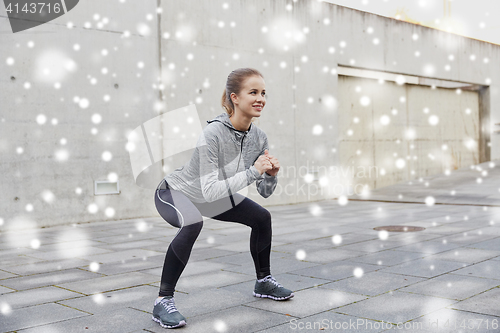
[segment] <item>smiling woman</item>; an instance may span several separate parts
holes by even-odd
[[[228,77],[221,101],[221,105],[226,111],[229,116],[232,123],[237,130],[244,131],[248,129],[250,124],[254,119],[254,117],[260,117],[262,109],[264,108],[266,102],[265,83],[262,74],[257,70],[250,68],[241,68],[231,72]]]
[[[255,182],[257,190],[262,197],[267,198],[273,193],[277,183],[277,174],[280,168],[279,160],[270,154],[267,136],[264,132],[252,123],[253,119],[259,117],[266,103],[265,86],[263,77],[257,70],[249,68],[240,68],[232,72],[228,77],[221,102],[222,106],[226,111],[209,121],[199,138],[194,154],[188,163],[165,177],[160,183],[155,194],[155,202],[158,212],[169,224],[180,229],[172,241],[167,251],[162,273],[159,295],[154,304],[152,319],[168,329],[186,325],[186,318],[180,314],[175,305],[173,296],[176,284],[188,261],[193,246],[203,226],[203,216],[216,220],[239,223],[251,227],[250,242],[250,251],[255,266],[256,278],[253,294],[256,297],[269,298],[280,301],[288,299],[294,296],[293,292],[285,288],[275,280],[270,271],[270,258],[272,231],[271,216],[268,210],[239,192]]]

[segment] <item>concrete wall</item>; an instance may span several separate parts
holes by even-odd
[[[481,95],[481,103],[488,106],[489,111],[481,114],[482,138],[489,137],[495,123],[500,121],[498,86],[500,75],[498,66],[494,66],[500,59],[498,46],[415,25],[317,1],[297,1],[287,10],[288,1],[277,0],[239,1],[224,2],[216,1],[88,1],[82,2],[71,12],[42,26],[17,34],[1,34],[0,59],[14,58],[13,66],[0,61],[2,109],[0,127],[0,182],[2,186],[0,209],[4,229],[36,225],[41,226],[103,220],[158,216],[153,203],[153,190],[138,188],[132,176],[128,153],[125,148],[127,135],[131,130],[161,113],[195,103],[202,123],[220,113],[219,100],[229,71],[239,67],[255,67],[264,73],[269,100],[257,124],[268,134],[271,152],[280,160],[283,172],[279,176],[280,192],[267,199],[260,198],[252,184],[249,196],[264,206],[318,200],[335,196],[319,192],[321,179],[308,184],[301,175],[321,167],[341,166],[340,147],[339,109],[330,101],[339,101],[337,65],[350,66],[489,86]],[[117,195],[93,196],[94,180],[105,180],[110,172],[118,174],[121,193]],[[482,155],[499,159],[498,137],[491,133],[491,148],[484,139]],[[11,31],[3,7],[0,12],[1,31]],[[91,122],[94,113],[100,114],[103,120],[98,124]],[[48,121],[41,125],[37,121],[38,114],[44,114]],[[90,102],[88,108],[82,108],[78,100],[85,98]],[[101,156],[107,150],[114,156],[105,162]],[[104,16],[110,19],[108,24],[97,26]],[[65,27],[70,20],[76,25],[72,30]],[[326,188],[342,180],[332,178]],[[92,214],[88,208],[96,204],[98,211]],[[49,76],[42,74],[46,66],[51,69]],[[435,69],[433,73],[425,70],[430,63]],[[32,83],[30,89],[23,88],[26,82]],[[52,117],[58,120],[57,125],[51,125]],[[67,160],[59,150],[67,150]],[[53,193],[55,199],[51,201],[47,191]],[[80,51],[75,51],[74,44],[80,44]],[[90,27],[84,28],[85,22],[92,22]],[[156,14],[157,4],[163,12]],[[82,189],[80,194],[74,193],[77,187]],[[27,46],[31,40],[35,47]]]
[[[55,20],[24,32],[12,34],[4,7],[0,6],[0,53],[0,95],[2,99],[0,118],[0,182],[2,190],[0,196],[0,216],[3,220],[2,229],[19,228],[138,217],[154,215],[153,192],[136,187],[132,177],[129,156],[125,148],[128,131],[158,114],[155,107],[159,100],[159,92],[153,88],[159,76],[159,55],[157,29],[156,1],[128,1],[124,3],[117,1],[81,1],[75,9]],[[117,195],[94,196],[94,180],[106,180],[110,172],[118,174],[121,193]],[[136,29],[138,23],[146,24],[152,30],[149,36],[140,36]],[[101,156],[106,150],[112,154],[111,161],[104,161]],[[99,114],[103,120],[97,124],[92,121],[93,114]],[[38,124],[37,117],[42,114],[48,120],[43,124]],[[106,16],[110,22],[99,29],[98,25]],[[97,213],[90,213],[88,209],[94,203],[98,208]],[[82,109],[79,100],[88,100],[88,107]],[[8,57],[14,58],[14,64],[10,66],[5,62]],[[66,25],[70,21],[76,26],[69,30]],[[145,17],[153,13],[151,22]],[[88,29],[83,27],[86,22],[91,23]],[[98,20],[93,19],[96,12],[100,16]],[[80,195],[75,192],[76,188],[82,189]],[[52,125],[52,119],[57,119],[57,125]],[[139,62],[145,63],[143,68],[138,67]],[[126,31],[130,31],[130,36],[124,37]],[[30,48],[28,42],[33,42],[34,46]],[[98,133],[91,134],[94,127]],[[31,88],[24,88],[27,82]],[[108,73],[101,72],[105,67]],[[107,94],[109,101],[104,101]]]
[[[203,62],[188,63],[191,78],[194,69],[204,77],[217,77],[217,73],[226,73],[235,67],[252,66],[261,69],[265,76],[270,98],[260,121],[260,126],[273,136],[277,155],[285,169],[280,178],[282,195],[276,194],[264,201],[257,196],[251,198],[266,204],[291,203],[333,197],[328,189],[340,182],[347,191],[350,180],[337,179],[327,171],[332,166],[349,166],[346,162],[355,150],[344,151],[341,146],[343,137],[340,117],[345,116],[341,104],[335,112],[320,101],[327,100],[329,95],[341,100],[336,69],[338,65],[370,69],[434,79],[464,82],[488,87],[491,96],[492,114],[497,103],[496,79],[498,72],[492,65],[498,57],[498,47],[447,33],[337,6],[313,1],[294,2],[292,11],[285,10],[286,2],[273,2],[271,10],[266,1],[229,3],[229,10],[222,10],[219,3],[207,1],[192,10],[188,18],[178,14],[185,7],[172,2],[164,27],[173,31],[184,24],[194,27],[194,31],[204,32],[196,36],[196,46],[170,39],[164,43],[165,53],[175,54],[177,58],[190,53]],[[470,150],[462,143],[467,136],[481,142],[477,126],[479,110],[478,93],[464,91],[457,102],[453,100],[456,95],[454,90],[439,89],[439,94],[428,93],[437,100],[427,106],[437,112],[441,120],[436,129],[444,134],[431,134],[433,138],[425,143],[421,140],[415,145],[419,159],[399,172],[400,176],[388,175],[378,180],[381,185],[389,185],[397,181],[424,176],[449,169],[454,169],[483,161],[490,151],[486,141]],[[427,119],[420,108],[426,107],[426,88],[405,86],[399,88],[411,99],[423,97],[422,102],[406,112],[409,123],[421,128],[421,122]],[[224,85],[225,75],[219,75],[216,84],[212,84],[209,92],[204,89],[200,112],[207,120],[217,109],[219,95]],[[294,23],[297,30],[309,29],[302,43],[286,43],[285,30],[294,30]],[[383,161],[393,157],[394,150],[377,140],[378,159]],[[450,146],[449,152],[435,157],[439,160],[429,161],[430,150],[441,149],[444,139]],[[309,185],[301,177],[293,177],[297,173],[304,174],[306,170],[317,175]],[[174,109],[182,105],[177,96],[171,99],[167,93],[167,105]],[[241,32],[237,29],[240,13],[245,13],[248,22]],[[472,120],[463,119],[466,107],[461,108],[460,103],[470,105]],[[410,154],[410,146],[399,132],[394,138],[400,137]],[[279,23],[288,28],[281,32],[272,26]],[[312,134],[318,124],[324,131],[319,135]],[[425,130],[417,134],[423,138],[430,134]],[[329,186],[321,187],[321,180],[329,181]],[[198,20],[203,15],[208,15],[212,20]],[[460,119],[467,126],[455,127]],[[233,19],[236,24],[236,28],[228,28]],[[226,23],[224,28],[218,28],[219,21]],[[373,144],[363,152],[372,152]],[[282,51],[285,44],[290,48],[286,51]],[[492,129],[487,122],[483,127]],[[301,61],[305,55],[308,62]],[[213,87],[218,87],[218,91],[213,92]],[[261,30],[267,26],[266,34]]]
[[[339,115],[340,140],[339,147],[340,165],[352,168],[353,187],[357,186],[358,193],[366,183],[371,190],[419,177],[448,172],[479,163],[479,139],[480,135],[479,116],[479,94],[475,91],[462,91],[457,95],[456,89],[449,89],[410,84],[399,85],[393,82],[379,82],[375,80],[348,76],[339,76]],[[367,103],[360,103],[361,98],[367,98]]]

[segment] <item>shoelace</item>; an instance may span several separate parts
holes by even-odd
[[[277,282],[275,278],[271,276],[272,277],[268,277],[267,280],[268,281],[272,282],[272,283],[278,287],[284,287],[279,283]]]
[[[163,298],[160,302],[166,309],[168,313],[178,312],[176,311],[178,311],[175,305],[174,300],[173,298],[169,299]]]

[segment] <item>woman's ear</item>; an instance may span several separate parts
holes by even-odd
[[[235,93],[231,93],[230,97],[233,104],[234,105],[236,105],[238,100],[238,98],[236,94]],[[234,99],[233,97],[234,94]]]

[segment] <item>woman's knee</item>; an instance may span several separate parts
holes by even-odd
[[[189,232],[196,233],[198,236],[201,231],[203,227],[203,220],[200,221],[195,223],[189,224],[191,225],[184,226],[184,228],[187,228],[191,231]]]
[[[203,226],[203,221],[199,221],[201,222],[191,223],[193,224],[184,225],[179,233],[176,237],[176,244],[179,240],[183,245],[192,244],[195,242],[201,231]]]
[[[259,228],[270,229],[271,227],[271,221],[272,219],[271,214],[267,209],[263,208],[259,211],[257,218],[257,220]]]

